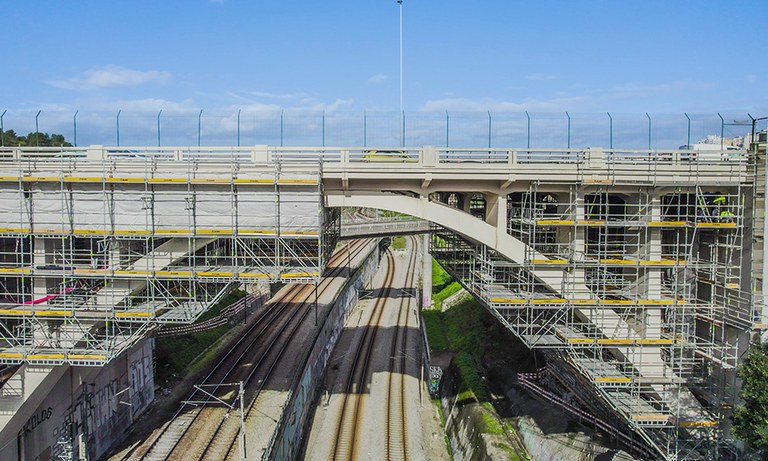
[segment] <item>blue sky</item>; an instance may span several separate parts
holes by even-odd
[[[398,110],[399,103],[398,56],[398,7],[395,0],[279,1],[216,0],[156,1],[85,1],[4,2],[0,32],[5,52],[0,79],[0,109],[52,112],[194,110],[324,109],[328,111]],[[768,15],[768,0],[507,1],[404,0],[405,106],[406,111],[452,111],[613,113],[764,113],[768,112],[768,62],[765,58],[768,34],[762,24]]]

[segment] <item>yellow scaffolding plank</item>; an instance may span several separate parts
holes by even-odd
[[[0,315],[19,316],[27,315],[31,315],[33,311],[26,309],[0,309]]]
[[[680,421],[679,425],[682,427],[712,427],[717,426],[717,421],[713,420],[701,420],[697,421]]]
[[[72,232],[76,235],[106,235],[110,234],[110,231],[106,230],[102,230],[82,229],[76,229]]]
[[[239,277],[248,278],[271,278],[273,274],[259,273],[241,273],[240,272]]]
[[[237,184],[274,184],[275,180],[271,178],[269,179],[248,179],[242,178],[244,179],[234,179],[234,183]]]
[[[600,259],[599,262],[605,264],[614,264],[629,265],[633,265],[638,263],[639,262],[634,260],[616,259]]]
[[[29,233],[31,229],[27,228],[0,228],[0,233]]]
[[[674,304],[674,300],[661,300],[649,299],[645,299],[643,300],[638,300],[638,304],[641,305],[670,305]]]
[[[27,359],[30,360],[41,360],[60,359],[64,359],[66,355],[62,354],[29,354],[31,355],[27,355]]]
[[[622,345],[633,344],[635,340],[629,339],[612,339],[605,338],[601,339],[598,339],[597,342],[598,344],[607,345]]]
[[[229,179],[202,178],[201,178],[193,178],[190,183],[197,184],[230,184],[232,181]]]
[[[19,353],[0,353],[0,358],[15,359],[21,359],[23,358],[23,354]]]
[[[150,317],[153,313],[144,311],[145,312],[119,312],[115,313],[115,317],[125,318],[130,317]]]
[[[192,276],[192,272],[190,271],[156,271],[155,274],[157,276],[181,276],[183,277]]]
[[[19,181],[19,177],[17,176],[0,176],[0,182],[6,182],[11,181],[15,182]]]
[[[497,298],[492,298],[491,297],[490,302],[495,303],[499,303],[518,304],[524,304],[528,301],[524,299]]]
[[[199,229],[195,232],[198,234],[223,235],[230,235],[234,232],[233,231],[232,229]]]
[[[702,222],[698,222],[696,225],[699,227],[710,228],[734,228],[737,226],[736,223],[731,222],[711,223]]]
[[[106,355],[90,354],[69,354],[68,357],[69,359],[82,360],[106,360],[107,356]]]
[[[275,230],[267,230],[245,229],[239,229],[237,232],[238,235],[273,235],[277,234]]]
[[[669,415],[646,413],[648,414],[639,414],[631,415],[631,419],[635,421],[660,422],[667,422],[669,419]]]
[[[676,261],[675,260],[661,260],[657,261],[640,261],[640,265],[645,266],[666,266],[675,265]],[[684,261],[681,262],[684,263]]]
[[[636,339],[636,344],[643,345],[651,345],[668,344],[672,344],[672,340],[670,339],[638,339],[637,341]]]
[[[116,235],[147,235],[151,234],[149,230],[115,230],[114,233]]]
[[[593,226],[596,225],[604,225],[606,221],[598,220],[580,220],[576,222],[579,225]]]
[[[559,259],[532,259],[530,263],[537,264],[562,265],[566,265],[568,262],[567,260]]]
[[[31,269],[15,268],[0,268],[0,274],[8,273],[29,274],[31,273]]]
[[[314,236],[319,235],[319,231],[287,231],[285,232],[281,232],[281,235],[310,235]]]
[[[647,226],[656,227],[683,227],[687,225],[687,221],[650,221]]]
[[[593,299],[574,299],[570,300],[570,303],[576,305],[595,305],[597,304],[597,300]]]
[[[57,176],[56,177],[36,176],[24,176],[23,175],[22,180],[26,182],[60,182],[61,178]]]
[[[627,377],[598,377],[593,379],[597,383],[629,383],[631,382],[631,378]]]
[[[592,338],[567,338],[567,342],[573,344],[593,344],[596,340]]]
[[[148,271],[132,270],[116,270],[114,273],[117,275],[149,275],[152,273]]]
[[[74,315],[74,310],[36,310],[38,311],[33,311],[34,315],[41,316],[65,316]]]
[[[276,182],[279,184],[309,184],[314,185],[318,184],[317,180],[311,179],[280,179]]]
[[[219,272],[209,271],[205,271],[203,272],[197,272],[197,275],[203,277],[232,277],[234,274],[231,272]]]
[[[73,274],[80,275],[105,275],[110,273],[110,271],[106,269],[75,269]]]
[[[174,183],[185,183],[187,182],[187,178],[162,178],[154,177],[148,179],[148,182],[153,184]]]
[[[65,182],[103,182],[105,178],[101,177],[85,177],[71,176],[67,176],[63,178]]]
[[[538,219],[540,220],[536,220],[536,224],[539,225],[573,225],[575,221],[571,220],[552,220]]]
[[[316,272],[296,272],[294,273],[285,273],[280,275],[280,278],[291,278],[310,277],[316,276],[319,274]]]
[[[109,177],[105,178],[105,182],[112,183],[144,183],[146,179],[142,177]]]

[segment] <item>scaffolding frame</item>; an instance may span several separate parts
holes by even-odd
[[[736,402],[736,364],[752,333],[766,324],[752,296],[750,274],[744,274],[744,260],[752,242],[745,240],[745,227],[751,225],[752,211],[748,192],[754,179],[752,168],[733,168],[727,156],[709,158],[708,163],[729,166],[719,180],[661,183],[653,176],[622,185],[615,169],[632,167],[599,163],[603,175],[582,173],[573,183],[537,181],[514,185],[506,191],[507,233],[527,245],[523,264],[511,263],[492,249],[439,227],[432,228],[431,253],[472,294],[529,347],[544,349],[553,362],[563,364],[552,368],[553,381],[569,383],[563,373],[573,373],[589,385],[579,390],[582,402],[607,409],[666,459],[708,459],[726,444],[721,437],[729,428],[728,416]],[[450,192],[434,195],[449,205],[460,203]],[[478,200],[474,198],[475,216],[485,216]],[[559,275],[560,286],[551,286],[552,274]],[[705,169],[691,160],[690,169]],[[575,392],[576,382],[570,382],[568,392]]]
[[[0,264],[0,364],[103,365],[158,326],[169,323],[190,323],[239,284],[272,282],[309,283],[316,282],[339,237],[339,210],[324,207],[320,163],[312,160],[287,164],[243,150],[158,150],[96,147],[63,152],[59,149],[14,149],[14,159],[0,165]]]

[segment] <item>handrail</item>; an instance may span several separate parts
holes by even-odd
[[[69,162],[90,164],[123,162],[130,163],[161,163],[170,162],[238,164],[257,163],[285,163],[320,162],[332,164],[343,164],[378,165],[383,163],[404,166],[459,166],[463,168],[469,165],[496,167],[500,165],[541,164],[580,165],[599,169],[608,166],[666,165],[677,164],[692,165],[717,164],[734,166],[749,161],[751,156],[746,150],[723,149],[705,150],[647,150],[584,148],[439,148],[433,147],[405,148],[345,146],[340,147],[318,146],[252,146],[248,147],[226,146],[203,147],[193,146],[138,147],[93,145],[85,147],[0,147],[0,161],[7,160],[18,162]]]

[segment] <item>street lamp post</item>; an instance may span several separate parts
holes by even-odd
[[[402,10],[403,0],[397,0],[399,7],[399,79],[400,85],[399,89],[400,109],[400,146],[404,148],[404,136],[405,126],[403,96],[403,8]]]

